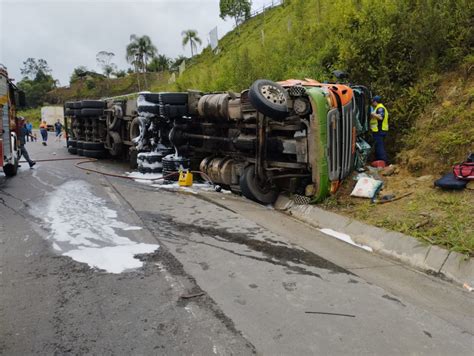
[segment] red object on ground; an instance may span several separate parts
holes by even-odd
[[[376,160],[371,163],[371,166],[377,168],[385,168],[386,166],[386,162],[382,160]]]

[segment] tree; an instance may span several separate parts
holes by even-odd
[[[122,78],[126,76],[127,75],[127,71],[123,70],[118,70],[113,73],[117,78]]]
[[[74,69],[70,77],[70,84],[72,84],[78,81],[81,77],[85,76],[88,71],[87,67],[83,66],[79,66],[75,68]]]
[[[251,5],[251,0],[220,0],[220,16],[223,20],[227,17],[234,18],[237,28],[242,22],[250,17]]]
[[[170,66],[170,69],[173,71],[178,71],[179,69],[179,67],[183,62],[184,61],[188,59],[185,56],[181,55],[179,57],[175,58],[172,62]]]
[[[43,59],[30,58],[23,62],[23,66],[20,70],[21,74],[25,77],[33,80],[40,74],[51,75],[51,70],[48,65],[47,61]]]
[[[147,70],[151,72],[156,72],[169,70],[171,62],[171,59],[165,55],[158,55],[157,57],[153,57],[147,67]]]
[[[102,69],[104,74],[109,78],[111,74],[115,71],[116,71],[117,67],[114,63],[111,63],[112,59],[115,55],[114,53],[105,51],[99,51],[96,56],[96,60],[98,64]]]
[[[20,70],[21,74],[25,77],[18,83],[18,87],[25,92],[26,100],[30,107],[35,107],[43,104],[45,100],[47,93],[57,87],[58,81],[53,78],[51,74],[51,70],[48,65],[47,61],[43,59],[28,58],[27,60],[23,62],[23,66]]]
[[[126,48],[126,58],[128,62],[135,66],[135,72],[146,72],[147,66],[148,61],[152,58],[157,54],[157,48],[153,44],[149,36],[145,35],[140,37],[134,34],[130,35],[130,42]]]
[[[191,29],[182,32],[183,39],[182,42],[183,47],[184,47],[189,43],[190,43],[191,53],[191,57],[193,57],[193,47],[195,51],[197,51],[197,47],[196,43],[202,44],[202,43],[201,39],[197,36],[197,31],[195,30],[191,30]]]

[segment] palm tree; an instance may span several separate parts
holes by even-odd
[[[161,71],[162,72],[169,69],[171,61],[171,59],[165,55],[164,54],[160,55],[156,56],[158,57],[153,57],[148,66],[147,65],[148,71],[155,72]]]
[[[182,43],[183,47],[190,43],[191,51],[191,57],[193,57],[193,48],[197,50],[197,48],[196,43],[197,43],[201,44],[202,42],[200,38],[198,37],[197,32],[196,30],[187,30],[182,32],[183,39]]]
[[[135,71],[146,71],[146,66],[149,60],[155,56],[157,52],[157,48],[153,44],[149,36],[145,35],[140,37],[134,34],[130,35],[130,42],[127,46],[126,51],[126,57],[127,61],[135,66]]]

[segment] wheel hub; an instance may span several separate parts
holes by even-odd
[[[286,102],[286,98],[284,94],[278,88],[271,85],[263,85],[260,89],[261,94],[269,101],[274,103],[277,104],[285,104]]]

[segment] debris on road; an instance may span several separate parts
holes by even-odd
[[[328,315],[337,316],[350,317],[355,318],[355,315],[349,314],[334,313],[326,312],[309,311],[305,311],[305,314],[313,314]]]
[[[206,293],[202,292],[200,293],[198,293],[186,295],[181,295],[180,298],[183,299],[189,299],[202,296]]]

